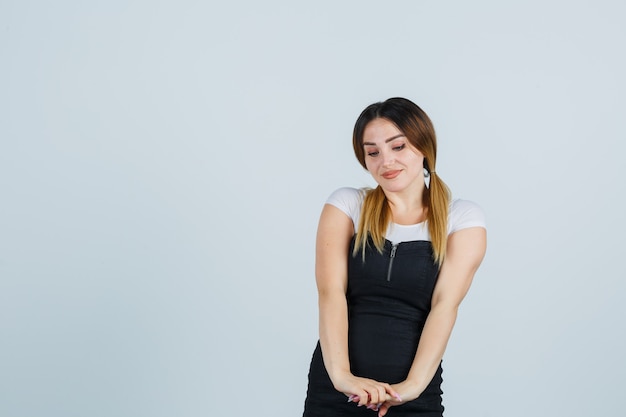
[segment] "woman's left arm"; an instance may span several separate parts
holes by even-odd
[[[455,232],[448,237],[446,253],[433,294],[430,312],[425,323],[414,360],[406,380],[401,383],[392,385],[395,390],[399,393],[404,402],[418,398],[431,381],[440,363],[457,316],[458,307],[470,288],[472,280],[484,256],[486,249],[486,230],[481,227],[473,227]],[[384,416],[390,406],[401,404],[397,400],[390,398],[380,409],[379,415]]]

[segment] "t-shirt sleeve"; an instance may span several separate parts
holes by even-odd
[[[486,228],[486,224],[484,212],[480,206],[472,201],[456,199],[452,202],[450,213],[448,228],[448,235],[463,229],[474,227],[481,227]]]
[[[331,194],[325,203],[335,206],[346,214],[346,215],[352,219],[356,229],[358,223],[362,204],[364,196],[364,191],[359,189],[347,187],[339,188]]]

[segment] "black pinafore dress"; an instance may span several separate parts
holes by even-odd
[[[356,256],[349,256],[347,298],[349,319],[348,342],[351,371],[355,375],[393,384],[405,380],[413,361],[424,324],[430,310],[432,296],[439,272],[438,266],[434,261],[431,241],[413,241],[394,244],[386,240],[382,254],[377,251],[371,242],[366,250],[364,262],[360,251]],[[346,396],[334,389],[324,366],[319,341],[311,361],[307,394],[303,417],[342,417],[359,416],[376,417],[375,412],[348,402]],[[404,416],[441,417],[443,412],[441,397],[442,369],[440,365],[432,381],[418,399],[390,408],[387,417]],[[350,247],[350,254],[354,246],[354,237]]]

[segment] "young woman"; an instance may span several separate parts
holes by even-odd
[[[356,157],[379,185],[371,190],[343,188],[332,193],[323,209],[319,223],[316,247],[316,278],[319,296],[320,340],[312,357],[304,417],[371,416],[377,411],[379,416],[442,416],[441,361],[461,303],[482,260],[486,249],[486,233],[483,211],[471,201],[451,200],[449,190],[436,172],[436,135],[430,119],[416,104],[402,97],[368,106],[361,114],[354,127],[353,144]]]

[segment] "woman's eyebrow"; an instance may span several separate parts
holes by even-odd
[[[402,134],[398,134],[385,140],[385,143],[387,143],[391,141],[400,137],[404,137],[406,135]],[[376,145],[375,143],[367,142],[363,142],[363,145],[373,146],[377,146]]]

